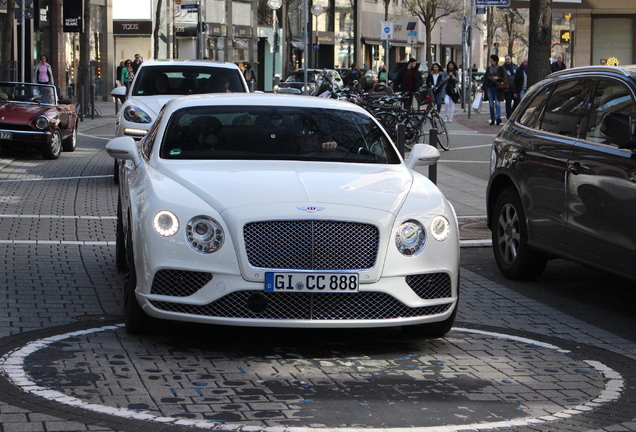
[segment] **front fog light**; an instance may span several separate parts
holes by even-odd
[[[177,217],[172,212],[164,210],[157,213],[154,218],[153,223],[154,228],[159,235],[166,237],[173,236],[177,232],[179,227],[179,223]]]
[[[437,216],[432,219],[431,225],[431,232],[433,237],[438,241],[442,242],[446,240],[449,236],[451,227],[449,221],[443,216]]]
[[[401,253],[406,256],[414,256],[421,252],[425,245],[426,241],[426,232],[422,225],[418,221],[410,220],[405,222],[397,229],[395,240],[396,246]]]
[[[207,216],[196,216],[190,220],[186,226],[186,237],[191,247],[198,252],[208,254],[214,253],[222,247],[224,240],[224,232],[220,224],[215,220]]]

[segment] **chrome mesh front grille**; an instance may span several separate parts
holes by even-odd
[[[361,292],[353,294],[325,293],[278,293],[250,290],[231,293],[207,305],[191,305],[166,302],[152,301],[152,305],[160,310],[201,316],[231,318],[262,319],[336,320],[377,320],[427,316],[440,314],[448,310],[452,304],[412,308],[407,306],[388,294],[377,292]],[[267,308],[261,313],[253,312],[247,308],[249,296],[264,296],[267,302]]]
[[[159,270],[154,277],[151,289],[151,294],[179,297],[186,297],[195,293],[213,279],[213,275],[209,273],[177,270]]]
[[[413,291],[422,299],[427,299],[450,298],[452,295],[452,286],[450,276],[446,273],[438,273],[434,274],[410,275],[406,277],[406,282]]]
[[[315,220],[298,220],[294,221],[269,221],[249,223],[243,228],[247,255],[250,265],[257,268],[303,270],[356,270],[372,268],[375,264],[379,245],[379,230],[375,226],[361,223]]]

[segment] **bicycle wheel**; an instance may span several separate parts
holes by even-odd
[[[427,118],[425,114],[421,113],[414,112],[409,114],[404,123],[405,125],[405,148],[412,149],[413,145],[419,143],[423,143],[422,137],[424,134],[424,126],[426,123]]]
[[[395,113],[388,111],[381,111],[374,113],[374,116],[386,130],[390,137],[394,140],[396,139],[396,127],[399,122],[399,118]]]
[[[444,121],[437,115],[431,116],[431,123],[434,128],[437,129],[437,137],[439,146],[444,150],[447,151],[450,149],[450,142],[447,130]]]

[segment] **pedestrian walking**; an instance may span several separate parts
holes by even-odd
[[[406,97],[404,103],[404,107],[407,111],[411,109],[413,93],[417,91],[421,85],[421,77],[417,70],[417,61],[415,58],[411,58],[405,67],[404,67],[399,71],[394,83],[396,90],[406,93]]]
[[[136,73],[143,61],[141,58],[140,54],[135,54],[134,59],[134,60],[131,64],[133,71],[136,75]]]
[[[48,58],[45,54],[41,55],[39,63],[36,66],[34,72],[34,82],[41,84],[47,84],[54,85],[54,79],[51,66],[48,62]]]
[[[443,86],[445,110],[445,121],[452,124],[453,120],[455,105],[459,100],[459,89],[457,86],[459,79],[457,75],[458,71],[456,63],[452,60],[448,62],[445,72],[444,71],[442,82],[445,83]]]
[[[560,52],[556,57],[556,61],[551,64],[551,72],[554,72],[567,69],[566,68],[566,66],[563,61],[563,56]]]
[[[528,70],[528,57],[524,57],[522,64],[518,67],[515,75],[514,86],[514,96],[518,104],[523,99],[525,95],[527,90],[528,78],[527,74]]]
[[[134,72],[132,67],[132,63],[130,59],[127,59],[124,64],[124,67],[122,68],[121,81],[124,86],[126,86],[126,92],[127,94],[130,89],[130,85],[134,77]]]
[[[441,112],[442,97],[442,93],[441,83],[443,79],[443,74],[441,66],[439,63],[433,63],[433,64],[426,79],[426,83],[427,87],[433,89],[433,97],[434,97],[438,112]]]
[[[122,72],[125,63],[123,59],[122,59],[116,69],[116,84],[118,87],[123,85],[122,81],[121,83]]]
[[[386,83],[387,79],[387,72],[385,67],[383,66],[380,70],[378,74],[378,82],[382,83]]]
[[[504,87],[507,83],[504,70],[499,64],[499,58],[496,54],[491,55],[489,60],[490,64],[486,69],[482,84],[482,89],[485,93],[488,99],[490,112],[490,125],[501,125],[501,107],[500,102],[504,100]]]
[[[246,63],[245,68],[243,72],[245,79],[248,85],[249,91],[249,92],[253,92],[254,90],[254,83],[256,82],[256,78],[252,67],[250,63]]]
[[[508,89],[504,91],[506,118],[509,119],[513,112],[516,107],[517,102],[514,96],[515,90],[515,76],[517,69],[517,65],[513,63],[510,55],[506,55],[505,58],[504,63],[502,66],[504,70],[506,79],[508,83]]]

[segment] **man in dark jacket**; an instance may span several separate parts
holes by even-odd
[[[417,59],[411,58],[406,66],[400,70],[394,82],[394,86],[397,91],[406,92],[408,96],[404,103],[404,109],[410,110],[412,102],[412,94],[418,91],[421,84],[421,77],[417,69]]]
[[[516,106],[517,102],[516,98],[514,96],[514,83],[517,65],[512,62],[510,55],[506,55],[504,63],[502,66],[504,70],[505,74],[505,78],[509,85],[508,89],[504,91],[505,103],[506,117],[508,120],[511,116]]]
[[[556,61],[551,64],[551,71],[554,72],[567,69],[566,68],[566,66],[563,61],[563,55],[559,53],[556,58]]]
[[[526,93],[527,89],[527,85],[528,75],[527,77],[528,69],[528,57],[524,57],[522,65],[519,66],[515,75],[514,86],[514,96],[518,104],[522,100]]]

